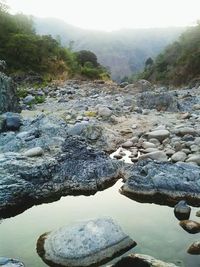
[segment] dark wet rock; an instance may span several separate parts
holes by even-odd
[[[162,262],[164,261],[159,260],[147,255],[137,254],[131,254],[121,259],[116,263],[111,267],[176,267],[178,266],[172,263]]]
[[[186,231],[191,234],[195,234],[200,232],[200,223],[196,222],[197,221],[188,220],[184,220],[179,223],[182,228]]]
[[[110,218],[99,218],[101,219],[92,220],[81,223],[70,227],[66,226],[52,232],[43,235],[38,239],[37,248],[38,253],[47,264],[51,266],[59,265],[60,266],[98,266],[107,262],[117,256],[122,254],[135,246],[137,243],[124,233],[120,227]]]
[[[90,147],[78,137],[73,137],[69,136],[66,139],[62,147],[62,151],[55,156],[47,156],[32,158],[26,157],[18,153],[10,153],[0,154],[0,217],[6,217],[13,213],[18,213],[17,208],[24,210],[34,204],[55,200],[65,195],[72,195],[79,194],[90,195],[102,190],[115,183],[120,177],[121,163],[112,159],[104,153]]]
[[[19,101],[16,91],[16,87],[13,82],[11,78],[7,77],[4,73],[0,72],[0,115],[1,113],[10,112],[20,112]]]
[[[175,205],[174,209],[174,213],[177,219],[182,220],[188,220],[190,216],[191,210],[191,208],[187,205],[186,201],[183,200],[181,201],[177,204]]]
[[[5,119],[5,131],[17,131],[20,129],[21,123],[22,125],[21,119],[19,115],[14,113],[7,113],[4,115]]]
[[[138,107],[145,109],[155,109],[159,111],[163,111],[176,112],[178,111],[178,103],[177,98],[172,94],[174,93],[166,92],[144,92],[138,95],[137,102]]]
[[[197,241],[195,242],[191,245],[187,251],[189,254],[196,255],[200,255],[200,241]]]
[[[189,164],[183,163],[178,163],[174,164],[167,162],[161,162],[149,160],[143,160],[134,165],[127,166],[124,171],[125,183],[121,189],[121,193],[133,199],[135,199],[141,202],[150,202],[173,206],[175,204],[180,200],[185,199],[187,203],[196,206],[200,206],[200,167]]]
[[[1,257],[0,258],[0,266],[7,267],[24,267],[25,265],[21,262],[17,260],[9,258]]]

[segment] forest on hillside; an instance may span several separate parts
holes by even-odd
[[[142,74],[141,77],[152,81],[166,84],[181,85],[186,84],[192,81],[200,78],[200,22],[198,25],[189,28],[181,35],[179,39],[170,45],[161,53],[157,57],[153,63],[153,60],[150,64],[147,62],[145,70]]]
[[[50,34],[46,35],[42,35],[36,34],[32,17],[21,14],[11,15],[9,12],[9,7],[0,0],[0,59],[6,61],[7,65],[7,70],[9,74],[21,75],[25,73],[37,73],[47,80],[58,78],[69,78],[78,75],[93,79],[105,79],[109,77],[107,70],[98,63],[96,55],[90,51],[85,50],[73,52],[68,48],[62,46],[60,41],[52,37]]]

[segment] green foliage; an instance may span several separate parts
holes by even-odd
[[[141,75],[142,78],[154,81],[163,82],[161,83],[179,85],[188,83],[191,79],[199,78],[200,74],[200,25],[190,28],[181,35],[178,41],[175,42],[166,48],[164,52],[158,56],[153,64],[149,68],[145,68],[144,72]]]
[[[17,73],[22,73],[20,74],[31,72],[37,73],[42,76],[44,81],[49,81],[53,79],[65,79],[72,76],[81,74],[89,78],[94,79],[104,77],[106,76],[106,71],[97,61],[96,55],[92,52],[83,50],[75,53],[70,50],[72,49],[62,47],[59,36],[55,39],[50,35],[37,35],[34,30],[32,18],[22,14],[12,15],[8,13],[6,5],[0,0],[0,59],[5,60],[8,67],[8,71],[10,74]]]

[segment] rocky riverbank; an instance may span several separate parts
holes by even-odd
[[[123,178],[124,182],[121,192],[128,197],[144,202],[151,202],[173,206],[180,200],[186,200],[191,205],[200,206],[200,95],[199,88],[182,88],[175,90],[156,87],[145,81],[141,81],[134,85],[120,86],[114,83],[77,81],[73,80],[59,85],[54,84],[45,88],[27,88],[27,93],[21,100],[22,113],[18,114],[9,112],[0,114],[0,217],[3,218],[18,214],[33,205],[56,200],[62,196],[71,195],[91,195],[114,184],[118,179]],[[42,95],[44,102],[32,101]],[[123,163],[126,158],[131,163]]]

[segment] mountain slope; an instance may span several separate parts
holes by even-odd
[[[143,74],[142,73],[143,78],[168,84],[179,85],[185,84],[189,82],[194,79],[200,79],[200,24],[196,26],[188,28],[180,37],[177,41],[170,45],[156,58],[155,63],[146,69]]]
[[[125,76],[129,76],[142,70],[143,69],[145,60],[149,57],[155,57],[169,44],[178,38],[178,37],[184,29],[182,28],[150,29],[144,29],[122,30],[111,32],[105,32],[84,30],[71,26],[60,20],[51,18],[44,19],[38,18],[34,18],[36,31],[40,34],[51,34],[55,37],[61,36],[62,45],[71,46],[75,50],[90,50],[96,54],[100,63],[110,69],[113,79],[118,81]]]

